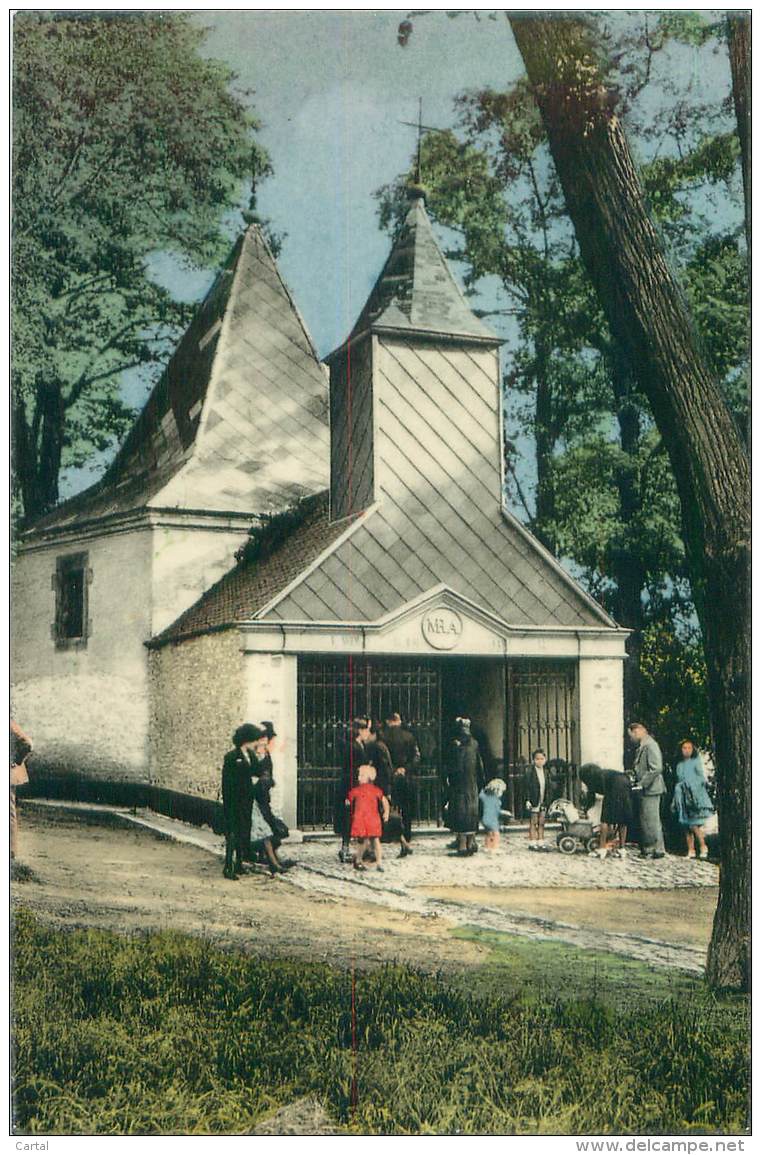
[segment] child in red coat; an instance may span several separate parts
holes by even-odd
[[[375,868],[383,872],[381,843],[382,823],[389,819],[389,804],[381,789],[374,782],[376,775],[375,767],[366,764],[358,767],[358,784],[349,791],[346,800],[346,805],[351,807],[351,836],[360,842],[354,861],[354,867],[358,870],[366,870],[363,860],[365,852],[371,848],[375,857]]]

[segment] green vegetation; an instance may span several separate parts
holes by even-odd
[[[13,250],[13,436],[16,457],[14,483],[28,521],[57,504],[60,469],[82,466],[123,438],[135,416],[119,394],[123,372],[162,365],[190,314],[154,277],[156,255],[169,253],[184,267],[218,267],[230,249],[229,212],[239,204],[245,185],[269,173],[269,160],[256,140],[257,122],[249,110],[250,94],[234,86],[234,75],[226,65],[204,56],[205,32],[186,14],[175,12],[96,13],[21,12],[14,19]]]
[[[708,1009],[708,1013],[741,1018],[747,1006],[742,998],[724,998],[721,1003],[707,994],[703,981],[683,971],[647,966],[636,960],[604,951],[596,952],[555,941],[532,940],[507,933],[464,926],[453,930],[453,937],[475,942],[489,948],[489,958],[479,975],[479,987],[491,990],[508,989],[523,1002],[545,1002],[549,990],[566,1001],[593,999],[616,1011],[623,1006],[649,1011],[652,1005],[696,999]]]
[[[15,1119],[23,1133],[226,1133],[251,1131],[261,1117],[307,1094],[321,1100],[341,1130],[376,1133],[562,1133],[736,1131],[746,1127],[749,1074],[744,1000],[710,997],[699,981],[682,980],[671,991],[662,975],[624,963],[615,973],[663,995],[645,1007],[624,997],[595,998],[593,980],[565,982],[562,954],[523,942],[511,961],[520,956],[520,973],[513,982],[507,945],[493,935],[493,962],[477,974],[479,994],[399,966],[356,975],[353,1023],[351,978],[345,971],[301,961],[267,961],[219,951],[203,940],[168,934],[131,938],[93,931],[62,932],[42,927],[23,912],[15,925]]]

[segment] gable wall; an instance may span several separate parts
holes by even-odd
[[[30,766],[57,771],[81,771],[95,777],[144,779],[147,765],[147,685],[144,641],[150,629],[151,530],[147,529],[86,539],[21,553],[13,565],[11,653],[13,714],[34,742],[35,754]],[[55,592],[51,585],[57,557],[86,550],[93,577],[88,589],[88,616],[93,627],[85,649],[57,649],[51,631],[55,616]]]
[[[14,563],[12,579],[12,696],[14,715],[34,740],[36,765],[54,771],[80,771],[90,776],[123,777],[146,781],[148,769],[148,693],[146,640],[172,621],[234,564],[234,552],[245,539],[245,529],[218,531],[178,526],[147,527],[23,551]],[[92,580],[88,587],[88,614],[92,631],[83,649],[57,649],[51,630],[55,617],[55,592],[51,584],[58,557],[87,551]]]
[[[169,625],[219,579],[235,565],[235,551],[244,544],[248,533],[243,525],[235,529],[219,530],[185,527],[178,525],[156,525],[153,530],[153,552],[150,595],[152,606],[149,631],[145,639],[158,633]]]

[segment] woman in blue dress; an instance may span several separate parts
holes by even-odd
[[[682,760],[676,765],[676,783],[672,804],[672,808],[680,825],[685,831],[687,846],[687,858],[696,858],[695,839],[698,840],[700,859],[708,859],[708,852],[703,827],[708,818],[713,815],[714,809],[707,787],[705,772],[701,756],[692,740],[685,740],[681,745]]]

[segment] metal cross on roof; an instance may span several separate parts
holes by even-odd
[[[398,121],[405,126],[416,128],[418,133],[417,146],[416,174],[415,178],[417,185],[422,182],[421,165],[422,140],[424,132],[445,132],[449,130],[422,124],[422,96],[419,99],[419,113],[417,122]]]

